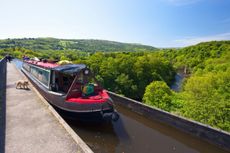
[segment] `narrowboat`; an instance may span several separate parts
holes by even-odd
[[[87,121],[92,122],[110,121],[114,121],[118,120],[119,116],[114,107],[113,101],[109,96],[106,90],[102,88],[100,84],[95,78],[90,69],[84,64],[68,64],[62,65],[55,62],[50,62],[46,60],[30,60],[26,59],[28,60],[23,60],[23,62],[21,70],[27,77],[40,93],[58,112],[60,112],[63,117],[73,120]]]

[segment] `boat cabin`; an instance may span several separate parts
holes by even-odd
[[[78,97],[84,95],[86,96],[100,91],[102,89],[99,85],[97,81],[94,77],[89,69],[83,64],[75,64],[59,65],[55,63],[42,62],[38,61],[27,61],[23,63],[23,67],[26,71],[32,75],[34,79],[47,89],[51,91],[66,94],[68,98],[73,97]]]
[[[47,61],[33,60],[23,60],[22,71],[31,81],[45,99],[66,116],[69,118],[74,119],[85,121],[92,121],[90,120],[99,121],[104,121],[106,120],[111,121],[111,120],[115,121],[120,117],[114,110],[114,105],[112,100],[109,96],[106,90],[103,89],[99,84],[90,70],[86,65],[82,64],[71,64],[61,65],[53,62],[53,63]]]

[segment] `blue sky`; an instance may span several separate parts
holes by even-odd
[[[35,0],[0,0],[0,39],[10,38],[39,37],[73,38],[76,39],[101,39],[118,41],[123,42],[138,43],[160,47],[178,47],[192,45],[203,41],[216,40],[230,40],[230,0]]]

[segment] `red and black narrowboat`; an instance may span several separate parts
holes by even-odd
[[[119,117],[114,108],[114,105],[112,100],[109,96],[106,90],[105,91],[97,81],[89,68],[84,64],[71,64],[61,65],[54,62],[31,60],[24,60],[23,62],[22,69],[23,73],[27,76],[32,83],[44,98],[59,112],[66,118],[83,121],[106,121],[110,120],[116,121]]]

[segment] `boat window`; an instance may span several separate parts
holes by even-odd
[[[23,63],[23,67],[26,71],[30,72],[30,67],[27,63]]]
[[[98,83],[97,82],[93,76],[88,73],[90,72],[85,73],[85,71],[82,71],[78,74],[77,79],[77,83],[88,84],[89,83],[94,84]]]
[[[77,80],[78,83],[83,83],[84,81],[84,76],[82,72],[81,71],[78,75]]]
[[[63,79],[63,90],[66,94],[67,93],[74,79],[75,78],[71,76],[66,74],[63,74],[62,81]]]
[[[41,82],[45,85],[48,86],[49,76],[50,72],[36,67],[31,67],[31,74]]]

